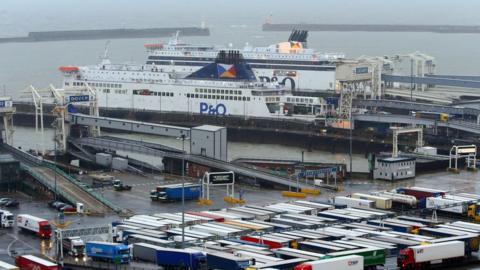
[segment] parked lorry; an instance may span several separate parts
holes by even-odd
[[[237,257],[232,254],[221,252],[207,252],[207,265],[208,269],[231,270],[242,270],[246,268],[250,265],[251,260],[248,258]]]
[[[157,186],[156,189],[151,191],[150,196],[151,200],[157,200],[166,202],[171,201],[178,201],[182,200],[182,184],[174,184],[170,185]],[[191,183],[185,183],[184,190],[184,196],[185,200],[191,200],[199,198],[201,194],[201,187],[199,184]]]
[[[106,261],[116,263],[129,263],[131,258],[130,255],[130,248],[127,246],[122,244],[106,242],[86,242],[86,255],[91,258],[95,261],[99,260],[100,261]]]
[[[125,184],[120,180],[119,179],[115,179],[113,182],[113,186],[116,191],[128,191],[132,189],[132,186]]]
[[[304,263],[299,265],[294,268],[294,270],[321,270],[325,269],[346,270],[364,270],[364,260],[362,256],[355,255],[351,255],[347,256],[335,258],[330,258],[319,260]]]
[[[359,199],[342,196],[336,196],[334,199],[334,203],[337,204],[341,204],[349,206],[347,207],[366,208],[374,208],[375,206],[375,202],[370,200]]]
[[[206,256],[201,252],[194,250],[185,249],[163,248],[158,248],[156,254],[157,258],[156,259],[157,265],[161,266],[165,268],[174,268],[176,267],[184,269],[196,270],[205,269],[206,263]]]
[[[17,267],[17,266],[6,263],[7,262],[0,261],[0,270],[19,270],[21,269]]]
[[[397,193],[407,195],[414,196],[418,201],[418,207],[420,208],[424,208],[425,206],[425,202],[427,197],[434,197],[443,196],[447,193],[446,192],[441,190],[432,189],[420,187],[405,187],[401,188],[398,188],[396,191]]]
[[[83,240],[79,237],[70,237],[62,239],[62,246],[64,250],[65,253],[66,251],[69,255],[77,257],[81,257],[85,255],[85,244]]]
[[[6,228],[13,227],[14,223],[14,215],[10,212],[6,210],[1,210],[0,208],[0,228]]]
[[[21,229],[21,230],[28,231],[34,233],[38,236],[44,238],[50,238],[52,233],[52,229],[50,224],[48,220],[47,220],[30,215],[26,214],[19,214],[16,219],[17,227]]]
[[[56,270],[60,269],[57,264],[42,258],[36,257],[38,256],[28,255],[24,255],[16,257],[16,265],[22,270]]]
[[[397,266],[401,269],[424,269],[428,267],[432,262],[441,262],[442,264],[446,264],[457,259],[462,259],[465,255],[465,246],[463,242],[459,241],[451,241],[449,242],[437,243],[433,244],[412,246],[408,248],[401,250],[397,258]]]

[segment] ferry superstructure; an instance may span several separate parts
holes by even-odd
[[[248,45],[240,51],[258,78],[265,82],[277,81],[295,90],[301,89],[318,90],[336,90],[335,77],[336,64],[346,57],[343,53],[322,53],[307,47],[307,31],[296,30],[291,33],[288,41],[275,44],[265,47],[253,47]],[[223,50],[227,48],[207,45],[194,45],[180,42],[177,35],[166,44],[145,44],[148,54],[147,65],[154,65],[168,72],[176,72],[180,74],[189,74],[214,61],[219,50]]]
[[[227,116],[232,115],[248,117],[276,117],[294,115],[313,117],[325,113],[326,105],[322,98],[294,96],[291,91],[283,85],[273,82],[259,82],[250,67],[237,51],[220,51],[213,62],[186,76],[180,76],[175,72],[167,72],[154,65],[124,65],[112,64],[106,56],[99,65],[79,67],[67,66],[59,68],[64,75],[64,87],[83,87],[87,85],[96,90],[99,106],[105,108],[117,108],[137,111],[141,110],[171,112],[179,112]]]

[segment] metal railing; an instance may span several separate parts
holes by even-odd
[[[53,170],[58,174],[60,175],[81,189],[85,192],[89,194],[97,200],[99,201],[116,212],[120,212],[122,209],[116,206],[111,202],[104,197],[99,194],[98,193],[87,188],[79,181],[78,180],[57,167],[51,164],[44,162],[43,164],[44,166]]]
[[[55,188],[55,186],[51,184],[49,180],[45,179],[47,178],[41,174],[37,172],[31,167],[22,163],[20,163],[20,168],[25,171],[29,173],[29,174],[43,185],[53,192],[55,192],[59,193],[61,197],[68,201],[72,204],[74,205],[78,202],[75,199],[66,193],[62,191],[62,189]]]

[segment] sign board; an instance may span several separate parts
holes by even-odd
[[[457,153],[460,154],[472,154],[476,153],[476,148],[474,147],[462,148],[458,147],[457,149]]]
[[[90,96],[88,95],[80,95],[76,96],[70,96],[69,95],[68,102],[72,103],[77,102],[85,102],[90,101]]]
[[[365,74],[369,73],[369,68],[367,67],[358,67],[356,68],[355,69],[355,74]]]
[[[324,175],[328,174],[335,173],[337,169],[333,167],[334,168],[324,168],[313,170],[308,170],[298,173],[298,177],[302,178],[303,177],[313,176]]]
[[[232,172],[219,172],[217,173],[208,173],[208,183],[212,185],[218,185],[233,184],[234,182],[234,173]]]
[[[13,104],[11,100],[0,100],[0,108],[12,107]]]

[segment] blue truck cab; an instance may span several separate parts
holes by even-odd
[[[87,256],[91,258],[95,261],[106,261],[114,263],[122,264],[126,264],[130,262],[131,258],[130,252],[130,248],[126,245],[117,243],[105,242],[87,242],[85,247]]]

